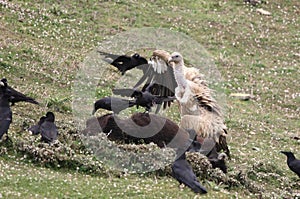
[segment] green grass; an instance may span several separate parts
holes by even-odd
[[[9,134],[14,142],[12,146],[2,147],[0,153],[0,198],[101,198],[188,198],[196,196],[189,189],[179,190],[175,180],[169,176],[163,176],[152,173],[148,175],[120,175],[106,168],[108,173],[83,171],[76,171],[74,159],[68,160],[70,164],[62,167],[41,164],[24,155],[18,148],[20,142],[31,143],[24,128],[30,126],[49,110],[55,111],[60,132],[60,140],[68,146],[74,154],[80,154],[84,148],[81,144],[71,110],[72,89],[77,73],[86,57],[101,44],[104,39],[125,31],[145,27],[164,28],[184,33],[199,43],[209,52],[222,76],[225,94],[240,92],[253,93],[255,99],[244,102],[227,96],[226,123],[229,129],[229,144],[233,157],[228,163],[230,173],[239,170],[245,172],[256,185],[263,188],[264,192],[249,193],[249,189],[242,187],[231,188],[212,182],[203,182],[209,188],[209,194],[200,198],[254,198],[260,195],[265,198],[290,198],[300,193],[297,177],[287,168],[284,155],[280,154],[279,150],[291,150],[300,158],[300,146],[298,141],[290,138],[300,135],[299,53],[300,49],[299,14],[300,4],[298,0],[285,1],[281,0],[268,1],[255,7],[243,4],[243,0],[237,1],[192,1],[167,0],[145,2],[137,0],[122,1],[1,1],[0,6],[0,77],[7,77],[11,86],[37,99],[42,106],[20,103],[12,108],[14,115]],[[115,81],[120,77],[115,70],[107,70],[104,78],[100,80],[95,92],[96,98],[110,95],[110,89],[116,85]],[[174,121],[178,121],[177,107],[173,107],[169,117]],[[271,12],[271,16],[264,16],[257,13],[255,8],[262,8]],[[95,168],[89,165],[88,170]],[[92,110],[92,104],[87,105]]]

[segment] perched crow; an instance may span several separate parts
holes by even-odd
[[[15,103],[20,102],[22,101],[31,103],[36,104],[40,104],[32,98],[28,97],[23,94],[19,92],[7,85],[7,79],[3,78],[2,80],[1,78],[1,82],[6,85],[6,90],[7,94],[9,97],[9,102],[11,102],[11,106],[13,106]]]
[[[42,116],[37,124],[32,126],[27,130],[33,134],[31,135],[36,135],[40,133],[40,128],[41,124],[45,121],[46,117],[44,116]]]
[[[148,64],[148,61],[143,57],[142,57],[137,53],[133,54],[132,56],[122,55],[116,55],[108,53],[102,52],[103,51],[98,51],[100,54],[105,56],[104,60],[108,62],[112,65],[114,66],[124,75],[126,71],[134,68],[141,65]]]
[[[293,153],[291,152],[281,151],[281,153],[285,154],[287,157],[287,164],[290,169],[291,170],[295,173],[300,177],[300,160],[296,159]]]
[[[192,169],[192,168],[186,159],[185,153],[183,153],[180,157],[175,160],[171,167],[172,169],[172,175],[181,185],[182,183],[184,184],[190,188],[196,193],[200,193],[204,194],[208,192],[207,191],[206,188],[201,185],[197,179],[197,178]]]
[[[47,112],[45,117],[44,120],[40,126],[39,130],[41,134],[41,141],[46,141],[44,142],[50,143],[57,139],[58,135],[57,127],[56,126],[54,122],[55,122],[55,117],[53,113],[51,112]]]
[[[121,111],[129,107],[136,105],[135,101],[131,100],[124,99],[120,98],[112,97],[104,97],[104,98],[97,100],[94,104],[94,109],[92,113],[93,115],[99,108],[104,109],[112,111],[117,114]]]
[[[9,127],[12,121],[12,112],[10,108],[9,101],[9,97],[7,94],[6,89],[7,85],[6,82],[4,82],[0,81],[0,139],[2,139],[2,137],[5,133],[7,134]]]
[[[153,104],[162,104],[163,102],[172,101],[177,98],[173,97],[169,97],[153,95],[150,91],[152,84],[149,84],[145,90],[143,91],[136,89],[114,89],[113,92],[114,94],[123,96],[132,97],[136,99],[136,101],[135,102],[138,109],[140,105],[141,106],[144,107],[148,112],[151,111],[151,107],[155,105]],[[156,110],[157,113],[160,110]]]

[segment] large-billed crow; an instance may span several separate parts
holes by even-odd
[[[15,105],[13,104],[22,101],[31,103],[35,104],[39,103],[32,98],[28,97],[21,93],[8,86],[7,79],[3,78],[0,81],[0,130],[0,140],[4,134],[8,132],[9,127],[12,121],[12,112],[10,106]]]
[[[122,55],[116,55],[100,51],[98,51],[100,54],[105,56],[104,60],[108,62],[112,65],[114,66],[124,75],[126,71],[134,68],[141,65],[148,64],[148,61],[143,57],[142,57],[137,53],[133,54],[132,56]]]
[[[295,173],[300,177],[300,160],[296,159],[293,153],[292,152],[282,151],[280,152],[284,154],[287,156],[287,164],[290,169],[291,170]]]
[[[123,110],[124,110],[129,107],[136,105],[135,101],[134,100],[130,100],[114,97],[105,97],[98,100],[94,103],[94,109],[92,113],[93,114],[99,109],[105,109],[111,111],[112,111],[117,114]]]
[[[12,120],[12,112],[10,108],[9,101],[9,95],[7,95],[6,88],[7,84],[4,82],[0,81],[0,140],[4,134],[7,133]]]
[[[56,126],[54,122],[55,122],[55,116],[53,112],[47,112],[45,117],[44,120],[40,126],[39,130],[41,134],[41,141],[46,141],[44,142],[50,143],[57,139],[58,135],[58,131]]]
[[[172,169],[172,175],[181,185],[182,183],[184,184],[190,188],[196,193],[200,193],[204,194],[208,192],[207,191],[206,188],[201,185],[197,179],[196,175],[195,174],[192,169],[191,165],[187,162],[186,157],[184,152],[183,154],[178,157],[172,165],[171,167]]]

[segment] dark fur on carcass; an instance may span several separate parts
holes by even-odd
[[[154,114],[144,113],[135,113],[129,118],[125,119],[121,119],[115,115],[109,114],[96,118],[92,118],[87,121],[87,128],[83,132],[83,134],[88,135],[93,135],[102,132],[107,134],[108,139],[115,141],[121,141],[125,143],[134,143],[138,144],[143,143],[150,143],[152,142],[156,144],[160,147],[168,146],[174,148],[185,148],[187,149],[193,139],[192,137],[190,140],[190,136],[188,132],[181,128],[175,123],[168,119]]]

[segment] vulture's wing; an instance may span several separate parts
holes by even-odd
[[[134,87],[136,88],[143,84],[144,83],[142,90],[143,91],[151,84],[152,84],[149,90],[153,95],[157,95],[165,97],[173,97],[175,94],[175,89],[177,85],[174,75],[173,67],[172,67],[168,64],[168,60],[170,56],[171,55],[167,52],[163,50],[155,50],[153,53],[147,66],[144,65],[137,67],[143,70],[143,75],[139,81],[138,81]],[[171,101],[166,101],[168,102],[164,102],[164,108],[171,105]]]
[[[175,96],[175,89],[177,86],[176,80],[175,80],[173,68],[168,64],[168,60],[171,54],[163,50],[154,50],[148,63],[144,63],[146,59],[142,57],[135,53],[132,57],[127,56],[128,60],[124,59],[117,64],[123,65],[128,70],[135,67],[143,71],[143,75],[137,83],[135,84],[133,90],[143,85],[142,91],[145,91],[147,87],[151,84],[150,93],[154,95],[157,95],[165,97],[171,97]],[[97,51],[102,55],[113,60],[109,62],[113,66],[117,60],[121,57],[126,57],[126,55],[115,55],[107,53],[101,51]],[[165,108],[171,104],[171,100],[163,103],[163,107]]]

